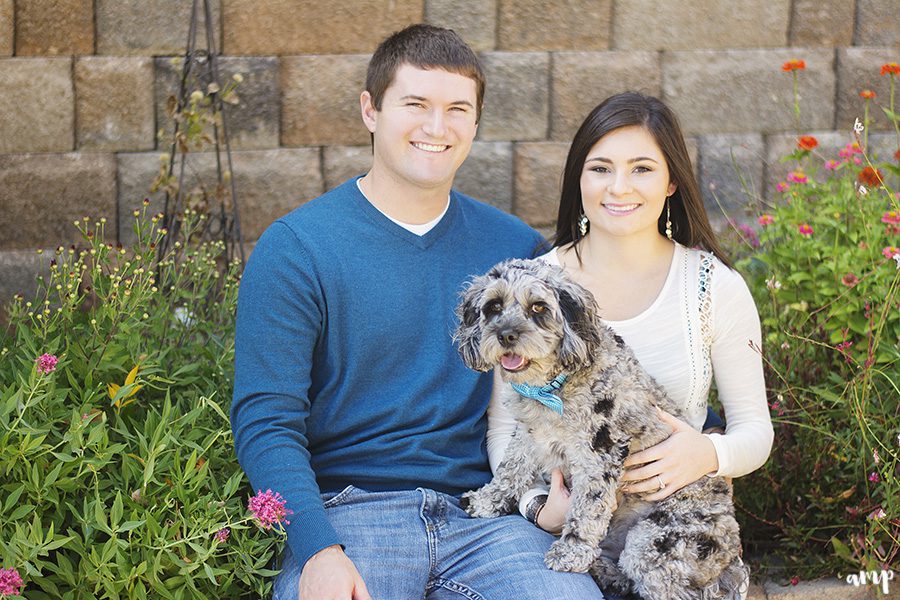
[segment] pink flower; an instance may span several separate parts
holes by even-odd
[[[824,165],[824,169],[833,171],[837,169],[842,163],[838,161],[832,160],[827,160]]]
[[[890,259],[896,254],[900,254],[900,248],[893,246],[887,246],[883,248],[882,253],[884,257]]]
[[[776,186],[777,191],[780,192],[784,192],[789,189],[790,185],[785,182],[779,182]]]
[[[848,287],[852,287],[856,285],[859,281],[858,277],[852,273],[848,273],[843,276],[841,280],[842,284]]]
[[[878,507],[878,508],[870,513],[867,518],[871,520],[876,520],[884,518],[886,514],[882,507]]]
[[[880,482],[880,477],[878,473],[876,472],[872,472],[869,476],[868,478],[870,482],[876,483]]]
[[[35,360],[38,372],[44,374],[48,374],[54,371],[58,362],[58,358],[52,354],[45,353]]]
[[[737,227],[737,228],[743,235],[752,248],[759,248],[760,244],[758,235],[754,229],[748,225],[742,223],[736,224],[732,221],[732,225]]]
[[[814,232],[813,228],[809,225],[805,223],[798,226],[798,232],[802,235],[806,237],[812,236]]]
[[[17,596],[21,595],[21,590],[24,586],[24,582],[16,569],[9,568],[11,569],[0,569],[0,596]]]
[[[896,211],[889,211],[884,214],[880,222],[891,224],[900,224],[900,212]]]
[[[765,226],[773,224],[775,220],[773,216],[768,214],[764,214],[759,217],[757,221],[760,226]]]
[[[839,151],[839,156],[843,158],[848,158],[853,155],[862,153],[862,149],[860,147],[857,142],[852,142],[847,144],[843,149]]]
[[[270,529],[275,523],[279,523],[291,524],[285,517],[294,511],[285,508],[286,502],[279,493],[273,493],[269,488],[264,494],[260,489],[256,496],[250,498],[248,502],[248,509],[253,515],[263,529]]]
[[[802,184],[808,182],[807,176],[801,171],[792,171],[787,175],[787,179],[789,182]]]
[[[221,528],[214,536],[215,540],[221,543],[225,543],[228,539],[230,535],[230,528]]]

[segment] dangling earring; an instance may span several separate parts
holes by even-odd
[[[666,236],[670,241],[673,240],[672,229],[672,225],[670,217],[670,212],[669,197],[666,197],[666,215],[665,232]]]
[[[579,231],[582,238],[586,236],[589,228],[589,220],[583,212],[582,215],[578,223]]]

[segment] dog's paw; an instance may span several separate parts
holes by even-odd
[[[468,492],[462,495],[460,501],[460,505],[470,516],[478,518],[491,518],[501,516],[501,507],[493,502],[489,494],[482,493],[481,490],[477,490]]]
[[[545,563],[547,567],[555,571],[576,572],[587,572],[596,559],[597,553],[596,549],[590,545],[582,543],[567,541],[560,539],[553,543],[545,556]]]

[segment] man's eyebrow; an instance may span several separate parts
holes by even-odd
[[[596,162],[612,164],[613,160],[600,156],[595,157],[591,157],[585,160],[585,162]],[[628,164],[644,161],[649,161],[658,164],[658,161],[654,159],[649,157],[640,156],[628,160]]]
[[[429,100],[427,98],[411,94],[407,94],[409,95],[402,96],[399,100],[403,101],[408,100],[414,100],[422,102],[426,102]],[[474,108],[474,105],[470,101],[462,99],[463,100],[457,100],[450,103],[452,105],[465,105]]]

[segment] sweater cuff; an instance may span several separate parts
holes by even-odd
[[[312,509],[290,517],[290,524],[285,527],[288,535],[287,540],[293,555],[301,568],[305,565],[309,558],[325,548],[335,545],[343,545],[338,535],[332,526],[325,513],[324,509]]]
[[[723,434],[715,433],[705,434],[713,444],[716,453],[718,465],[718,471],[706,475],[709,477],[726,476],[729,471],[729,463],[728,448]]]

